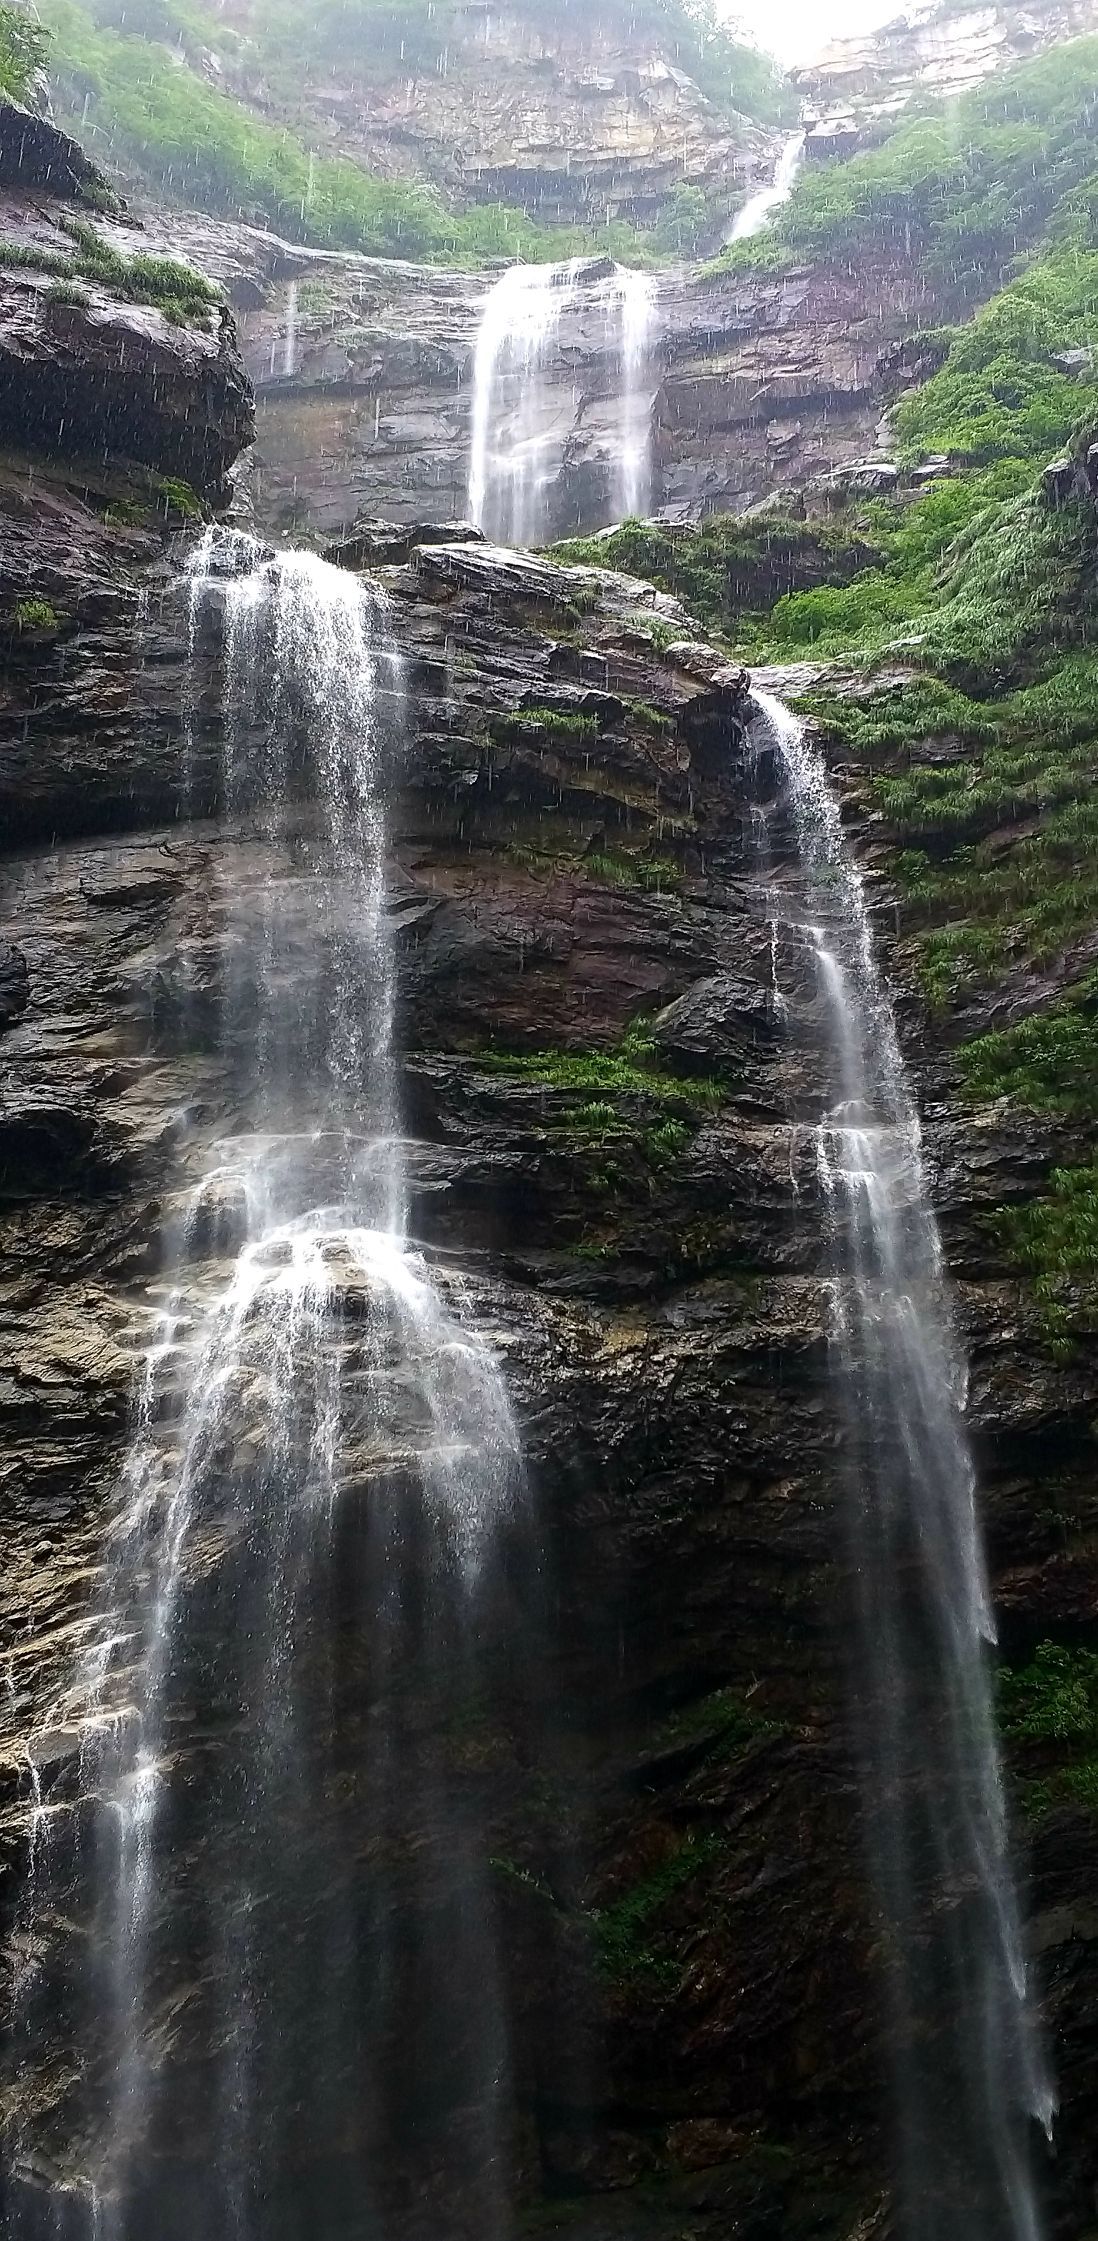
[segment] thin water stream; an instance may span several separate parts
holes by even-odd
[[[964,1359],[953,1325],[938,1233],[924,1174],[919,1118],[877,958],[863,876],[847,843],[824,763],[799,718],[757,689],[756,737],[774,756],[777,795],[762,819],[761,847],[773,856],[773,819],[785,819],[796,857],[792,886],[768,886],[783,945],[810,964],[814,991],[808,1031],[823,1042],[826,1105],[815,1127],[816,1164],[835,1251],[832,1340],[845,1411],[851,1561],[859,1599],[853,1674],[871,1855],[886,1919],[885,1954],[900,2147],[898,2190],[905,2235],[923,2241],[1037,2241],[1041,2228],[1029,2156],[1034,2125],[1049,2129],[1055,2105],[1027,1999],[1027,1971],[1010,1855],[986,1652],[995,1637],[964,1411]]]

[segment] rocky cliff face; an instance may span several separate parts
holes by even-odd
[[[235,310],[243,355],[258,396],[254,494],[258,520],[269,534],[337,535],[363,511],[403,524],[453,520],[466,509],[471,445],[475,340],[483,303],[496,274],[439,273],[381,260],[309,253],[250,229],[149,218],[149,240],[159,248],[173,239],[222,282]],[[883,410],[910,373],[896,347],[905,331],[941,313],[913,262],[885,260],[858,273],[823,267],[780,274],[706,276],[684,268],[655,274],[647,385],[652,471],[651,510],[676,521],[741,510],[804,479],[875,455]],[[558,470],[550,490],[552,535],[600,528],[612,515],[612,471],[621,435],[620,362],[596,294],[604,264],[590,260],[591,289],[581,285],[564,315],[544,380],[546,421],[555,427]]]
[[[127,462],[212,495],[252,434],[253,410],[228,311],[207,283],[165,258],[149,260],[144,228],[98,216],[109,189],[73,142],[46,121],[0,103],[0,441],[7,450],[86,460],[101,477]]]
[[[469,1301],[504,1358],[526,1440],[546,1577],[545,1693],[560,1715],[535,1765],[506,1719],[460,1706],[440,1745],[491,1819],[519,2103],[514,2154],[523,2209],[537,2229],[601,2241],[847,2236],[886,2231],[877,1924],[867,1894],[846,1715],[851,1566],[841,1527],[842,1456],[830,1385],[824,1215],[804,1124],[820,1101],[812,994],[781,961],[796,1000],[780,1012],[750,816],[773,777],[746,739],[745,680],[664,597],[626,578],[555,566],[399,524],[427,506],[400,479],[417,446],[409,426],[374,482],[395,529],[359,527],[342,558],[381,572],[409,668],[409,742],[394,788],[390,908],[401,948],[399,1039],[418,1234],[469,1268]],[[39,1771],[67,1812],[79,1742],[63,1718],[71,1662],[103,1559],[162,1234],[188,1139],[214,1137],[235,1113],[237,1089],[212,1060],[201,1007],[214,1001],[222,897],[279,878],[292,910],[308,913],[308,785],[283,836],[262,842],[223,813],[216,632],[189,671],[185,494],[149,479],[183,473],[212,492],[248,428],[247,393],[227,326],[183,327],[88,280],[88,304],[29,307],[48,284],[12,267],[10,379],[40,397],[62,311],[78,415],[30,415],[30,449],[3,463],[0,1024],[0,1233],[4,1250],[0,1398],[6,1692],[0,1709],[0,1865],[19,1969],[18,1898],[26,1857],[29,1735],[49,1736]],[[1096,1363],[1093,1342],[1050,1350],[1031,1283],[1005,1265],[986,1222],[993,1205],[1029,1202],[1069,1153],[1067,1124],[960,1105],[951,1047],[910,980],[861,767],[836,744],[832,760],[871,879],[923,1098],[930,1168],[972,1364],[970,1401],[1007,1645],[1093,1614]],[[758,494],[771,424],[801,418],[795,445],[867,442],[883,316],[854,284],[788,279],[683,294],[662,388],[692,432],[692,489]],[[1065,2101],[1050,2191],[1063,2240],[1087,2230],[1095,2180],[1095,1917],[1088,1813],[1064,1799],[1039,1828],[1032,1865],[1033,1942]],[[319,335],[300,311],[302,458],[311,457],[319,415],[355,397],[422,397],[440,301],[470,317],[465,284],[340,263]],[[454,2092],[412,2112],[414,2152],[384,2175],[409,2238],[469,2230],[460,2181],[464,2106]],[[61,2025],[2,2104],[49,2171],[68,2082]],[[284,251],[235,239],[221,250],[257,367],[285,341],[269,296]],[[204,1985],[163,2019],[182,2064],[176,2153],[201,2157]],[[291,2136],[281,2146],[288,2199],[306,2172],[315,2206],[333,2183],[328,2144]],[[372,289],[373,382],[353,390],[345,291]],[[345,521],[354,506],[334,472],[308,487],[309,519]],[[266,518],[285,520],[288,499],[266,454]],[[16,217],[45,246],[58,231],[22,199]],[[349,1773],[356,1739],[352,1657],[344,1714]],[[406,320],[409,375],[401,393],[396,328]],[[110,407],[103,350],[128,407]],[[455,356],[436,394],[458,390]]]
[[[639,41],[628,11],[564,4],[551,12],[522,6],[487,7],[473,0],[441,13],[435,37],[429,25],[409,25],[408,38],[392,51],[376,41],[356,61],[353,31],[339,52],[303,53],[293,97],[293,122],[306,118],[321,142],[357,158],[376,174],[432,179],[465,199],[517,205],[551,220],[619,218],[652,224],[680,182],[705,188],[713,216],[735,205],[769,150],[770,136],[743,119],[730,128],[681,64],[665,27],[653,16]],[[234,68],[240,87],[268,113],[287,109],[285,94],[265,77],[262,65],[244,60]],[[225,10],[226,19],[248,29],[252,11],[241,5]]]
[[[940,1],[912,9],[874,33],[832,42],[812,65],[792,74],[807,103],[822,120],[843,117],[866,128],[889,122],[915,99],[956,96],[1015,62],[1021,61],[1060,41],[1093,33],[1098,26],[1098,13],[1093,0],[1044,0],[1033,6],[998,5],[957,8]],[[827,143],[835,127],[824,120],[818,138]]]
[[[824,1226],[804,1119],[817,1099],[811,1009],[781,1017],[771,997],[769,936],[752,866],[749,809],[768,777],[744,748],[744,678],[695,641],[668,601],[629,580],[520,560],[477,545],[409,540],[381,568],[410,665],[413,724],[397,792],[390,906],[401,944],[401,1043],[417,1233],[469,1265],[475,1313],[501,1349],[523,1424],[556,1609],[543,1654],[561,1726],[534,1779],[506,1722],[476,1734],[469,1775],[486,1791],[506,1929],[507,1973],[523,2125],[521,2194],[550,2230],[610,2235],[851,2233],[880,2199],[879,2017],[845,1716],[844,1639],[852,1591],[841,1527],[841,1455],[829,1388]],[[3,880],[9,1024],[0,1144],[5,1212],[5,1527],[11,1685],[4,1715],[4,1857],[10,1906],[24,1857],[27,1735],[54,1725],[47,1781],[63,1800],[76,1741],[57,1712],[111,1515],[157,1249],[187,1135],[223,1129],[235,1098],[195,1031],[195,996],[215,991],[219,896],[274,876],[308,907],[308,873],[291,831],[273,847],[219,821],[216,670],[185,696],[186,599],[157,556],[128,544],[110,561],[148,584],[141,610],[122,600],[107,630],[80,619],[66,651],[66,686],[109,677],[110,733],[86,742],[80,770],[49,663],[11,669],[2,777],[23,841]],[[1050,1453],[1083,1498],[1093,1470],[1094,1364],[1044,1357],[1025,1290],[989,1262],[981,1211],[1004,1191],[1027,1192],[1063,1154],[1056,1132],[989,1113],[962,1123],[948,1100],[948,1067],[911,1017],[912,1054],[929,1065],[928,1147],[972,1360],[971,1421],[980,1446],[1000,1606],[1021,1633],[1093,1596],[1089,1537],[1065,1545],[1043,1493]],[[1095,1931],[1082,1833],[1060,1822],[1037,1856],[1036,1935],[1051,2011],[1066,2048],[1060,2182],[1067,2233],[1085,2198],[1096,2049],[1086,2003]],[[461,2104],[422,2112],[421,2177],[401,2215],[409,2233],[431,2229],[436,2174],[452,2175]],[[43,2157],[65,2081],[60,2037],[22,2082]],[[200,2095],[200,1989],[171,2030]],[[304,2154],[323,2198],[315,2144],[286,2142],[288,2187]]]

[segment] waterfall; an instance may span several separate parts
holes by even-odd
[[[652,349],[652,332],[655,308],[655,290],[648,275],[621,266],[615,273],[613,302],[621,337],[621,430],[616,479],[617,515],[622,519],[644,515],[650,500],[651,428],[648,378]]]
[[[806,135],[801,131],[786,140],[779,156],[771,184],[750,196],[738,212],[726,237],[729,243],[752,237],[764,228],[774,211],[789,197],[803,158]]]
[[[772,763],[777,800],[763,813],[763,840],[771,863],[776,813],[789,819],[798,865],[791,887],[771,886],[770,908],[795,953],[812,961],[813,1019],[823,1016],[829,1101],[815,1128],[816,1167],[836,1249],[833,1344],[846,1406],[852,1565],[858,1596],[855,1684],[871,1852],[888,1925],[886,1949],[901,2147],[899,2186],[905,2234],[924,2241],[1035,2241],[1040,2229],[1026,2143],[1033,2117],[1049,2129],[1054,2106],[1026,2002],[1026,1970],[1009,1857],[1003,1791],[985,1659],[994,1632],[963,1412],[963,1363],[950,1318],[940,1244],[923,1169],[918,1115],[877,961],[862,874],[844,842],[839,807],[806,729],[781,703],[756,690],[756,748]]]
[[[542,373],[562,315],[574,295],[579,259],[562,266],[517,265],[507,270],[490,291],[484,305],[476,340],[468,508],[471,520],[496,542],[525,547],[545,538],[548,519],[547,488],[559,468],[561,445]]]
[[[286,297],[286,327],[284,339],[281,372],[284,379],[292,378],[296,370],[297,324],[298,318],[298,281],[292,280],[288,283]]]
[[[392,2208],[392,2141],[419,2115],[419,2150],[488,2241],[503,2235],[510,2120],[507,2031],[498,1977],[487,1839],[454,1724],[490,1697],[489,1659],[508,1702],[522,1687],[506,1664],[521,1510],[520,1450],[497,1360],[474,1326],[461,1274],[434,1274],[407,1236],[409,1192],[393,1061],[394,944],[386,901],[387,791],[402,738],[402,668],[380,591],[304,552],[270,553],[243,535],[214,528],[199,543],[187,588],[189,646],[221,645],[226,841],[160,993],[180,1082],[180,1166],[135,1406],[132,1439],[89,1647],[55,1725],[80,1735],[78,1755],[45,1732],[31,1739],[31,1871],[20,1928],[18,2040],[28,2055],[9,2210],[12,2241],[64,2232],[107,2241],[275,2241],[317,2228],[332,2236],[383,2230]],[[33,2062],[65,2034],[57,2102],[41,2112]],[[228,1079],[228,1122],[210,1123],[210,1098]]]
[[[485,298],[476,339],[467,509],[471,520],[493,541],[523,547],[546,542],[562,525],[555,520],[554,496],[575,422],[576,393],[561,332],[565,320],[581,322],[588,305],[601,325],[597,355],[604,361],[616,408],[615,425],[606,445],[610,455],[608,505],[615,517],[640,511],[648,503],[650,472],[650,401],[646,379],[651,357],[655,298],[651,281],[638,271],[575,258],[565,265],[516,265],[504,273]]]

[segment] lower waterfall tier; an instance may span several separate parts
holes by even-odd
[[[843,1544],[840,1424],[827,1379],[832,1310],[826,1215],[812,1137],[826,1094],[818,1061],[775,998],[771,938],[754,871],[745,680],[648,588],[470,545],[422,545],[382,573],[415,711],[385,859],[409,1232],[443,1294],[500,1358],[521,1431],[543,1546],[516,1677],[485,1640],[482,1686],[464,1688],[454,1662],[402,1705],[411,1756],[475,1808],[486,1837],[509,2037],[509,2186],[516,2219],[587,2241],[847,2236],[879,2215],[889,2164],[875,1918],[859,1842],[858,1773],[846,1726],[846,1654],[855,1584]],[[10,1659],[0,1710],[5,1785],[0,1843],[12,1920],[34,1781],[62,1807],[80,1746],[62,1705],[116,1499],[160,1238],[193,1178],[179,1167],[188,1130],[212,1144],[238,1132],[242,1056],[219,1042],[218,980],[230,911],[281,895],[287,986],[315,950],[317,821],[305,775],[276,828],[234,811],[221,790],[217,644],[199,617],[184,773],[180,608],[157,594],[134,616],[128,534],[79,517],[89,564],[65,645],[13,691],[0,723],[0,796],[18,808],[22,851],[4,865],[8,1083],[0,1116],[5,1367],[0,1387]],[[968,1419],[978,1447],[1004,1645],[1022,1681],[1045,1634],[1092,1608],[1095,1369],[1041,1348],[1036,1304],[989,1244],[988,1206],[1064,1161],[1056,1122],[956,1104],[944,1054],[927,1028],[909,1038],[927,1109],[926,1151],[972,1364]],[[399,2113],[380,2180],[385,2241],[484,2241],[483,2206],[465,2189],[471,2118],[464,2045],[484,1980],[442,2012],[410,1968],[386,2052]],[[1081,1803],[1033,1824],[1032,1936],[1064,2103],[1049,2188],[1057,2232],[1080,2230],[1095,2179],[1092,1825]],[[184,2084],[179,2137],[208,2110],[220,1972],[198,1908],[156,1991],[160,2040]],[[358,1860],[378,1841],[358,1680],[370,1643],[357,1626],[348,1562],[337,1720],[322,1804]],[[355,2230],[343,2140],[291,2117],[279,2141],[281,2241]],[[51,2162],[68,2082],[66,2018],[56,2014],[4,2105],[28,2141],[26,2185],[79,2176]],[[179,1732],[181,1763],[215,1788],[248,1761],[229,1697]],[[297,1904],[267,1925],[288,1980],[311,1969],[317,1849],[304,1828]],[[397,1952],[400,1898],[438,1847],[440,1825],[399,1795],[391,1837]],[[200,2215],[205,2136],[176,2197]],[[193,1903],[203,1868],[186,1835],[178,1868]],[[326,1679],[315,1673],[306,1716],[323,1735]],[[354,1344],[362,1322],[349,1284],[338,1325]],[[119,607],[106,624],[96,587],[113,569]],[[335,1513],[346,1550],[362,1513],[352,1498]],[[93,701],[116,712],[89,740],[82,710]],[[36,1967],[16,1920],[12,1967]],[[527,1562],[519,1548],[504,1569],[509,1594]]]

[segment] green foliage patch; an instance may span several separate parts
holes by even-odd
[[[787,202],[759,244],[741,243],[717,260],[718,269],[764,268],[782,258],[826,257],[855,264],[895,250],[914,257],[938,286],[973,289],[1005,271],[1020,251],[1051,239],[1092,246],[1098,212],[1098,171],[1094,159],[1094,120],[1098,112],[1098,38],[1084,38],[1055,47],[947,103],[927,103],[920,114],[909,113],[878,146],[848,160],[804,167]]]
[[[24,100],[32,90],[36,76],[45,69],[49,56],[49,38],[47,32],[27,6],[0,5],[0,93],[16,100]]]
[[[232,44],[233,34],[197,7],[167,7],[151,17],[148,36],[140,35],[141,12],[118,11],[115,23],[72,0],[41,0],[52,41],[52,73],[58,112],[95,154],[139,173],[167,198],[273,226],[293,239],[439,263],[475,263],[494,256],[565,257],[586,246],[629,256],[639,247],[635,229],[619,222],[593,229],[587,242],[572,228],[541,226],[519,210],[488,204],[457,214],[427,185],[379,178],[348,157],[311,149],[290,125],[277,125],[203,73],[201,55]]]
[[[1075,985],[1060,1002],[1010,1028],[976,1038],[958,1049],[957,1060],[965,1090],[975,1102],[1007,1097],[1035,1111],[1056,1111],[1088,1118],[1098,1113],[1098,1069],[1095,1065],[1095,1039],[1098,1032],[1098,974],[1092,974]]]
[[[1048,1640],[1038,1645],[1028,1666],[1002,1670],[999,1683],[999,1705],[1004,1734],[1020,1751],[1023,1763],[1039,1777],[1027,1783],[1023,1794],[1028,1813],[1038,1820],[1065,1802],[1075,1802],[1089,1811],[1098,1811],[1098,1653]]]
[[[795,581],[799,571],[844,570],[852,553],[868,551],[866,541],[843,523],[810,525],[793,519],[751,523],[734,516],[712,516],[690,528],[629,519],[608,535],[563,541],[554,548],[554,557],[566,563],[610,568],[637,575],[680,598],[697,619],[715,632],[727,631],[733,621],[770,604],[765,587],[769,579]],[[648,619],[648,633],[659,646],[659,631],[666,631],[669,644],[684,631]]]
[[[679,1964],[659,1932],[659,1917],[670,1900],[715,1861],[723,1849],[720,1837],[710,1832],[691,1832],[652,1872],[638,1880],[617,1899],[594,1913],[593,1922],[599,1964],[607,1976],[622,1986],[645,1980],[655,1988],[667,1989],[675,1982]]]
[[[72,252],[53,251],[37,244],[0,243],[0,264],[56,276],[58,284],[49,289],[50,300],[79,304],[89,300],[79,283],[86,280],[100,285],[119,298],[153,306],[176,324],[208,317],[211,307],[221,301],[221,292],[190,267],[176,260],[145,254],[125,256],[102,239],[90,222],[73,217],[62,217],[57,223],[73,242]]]
[[[559,1050],[519,1053],[490,1049],[477,1053],[476,1064],[485,1071],[514,1075],[558,1090],[605,1091],[701,1106],[715,1107],[723,1098],[720,1083],[703,1076],[677,1077],[658,1070],[653,1045],[636,1029],[614,1050],[577,1053]]]

